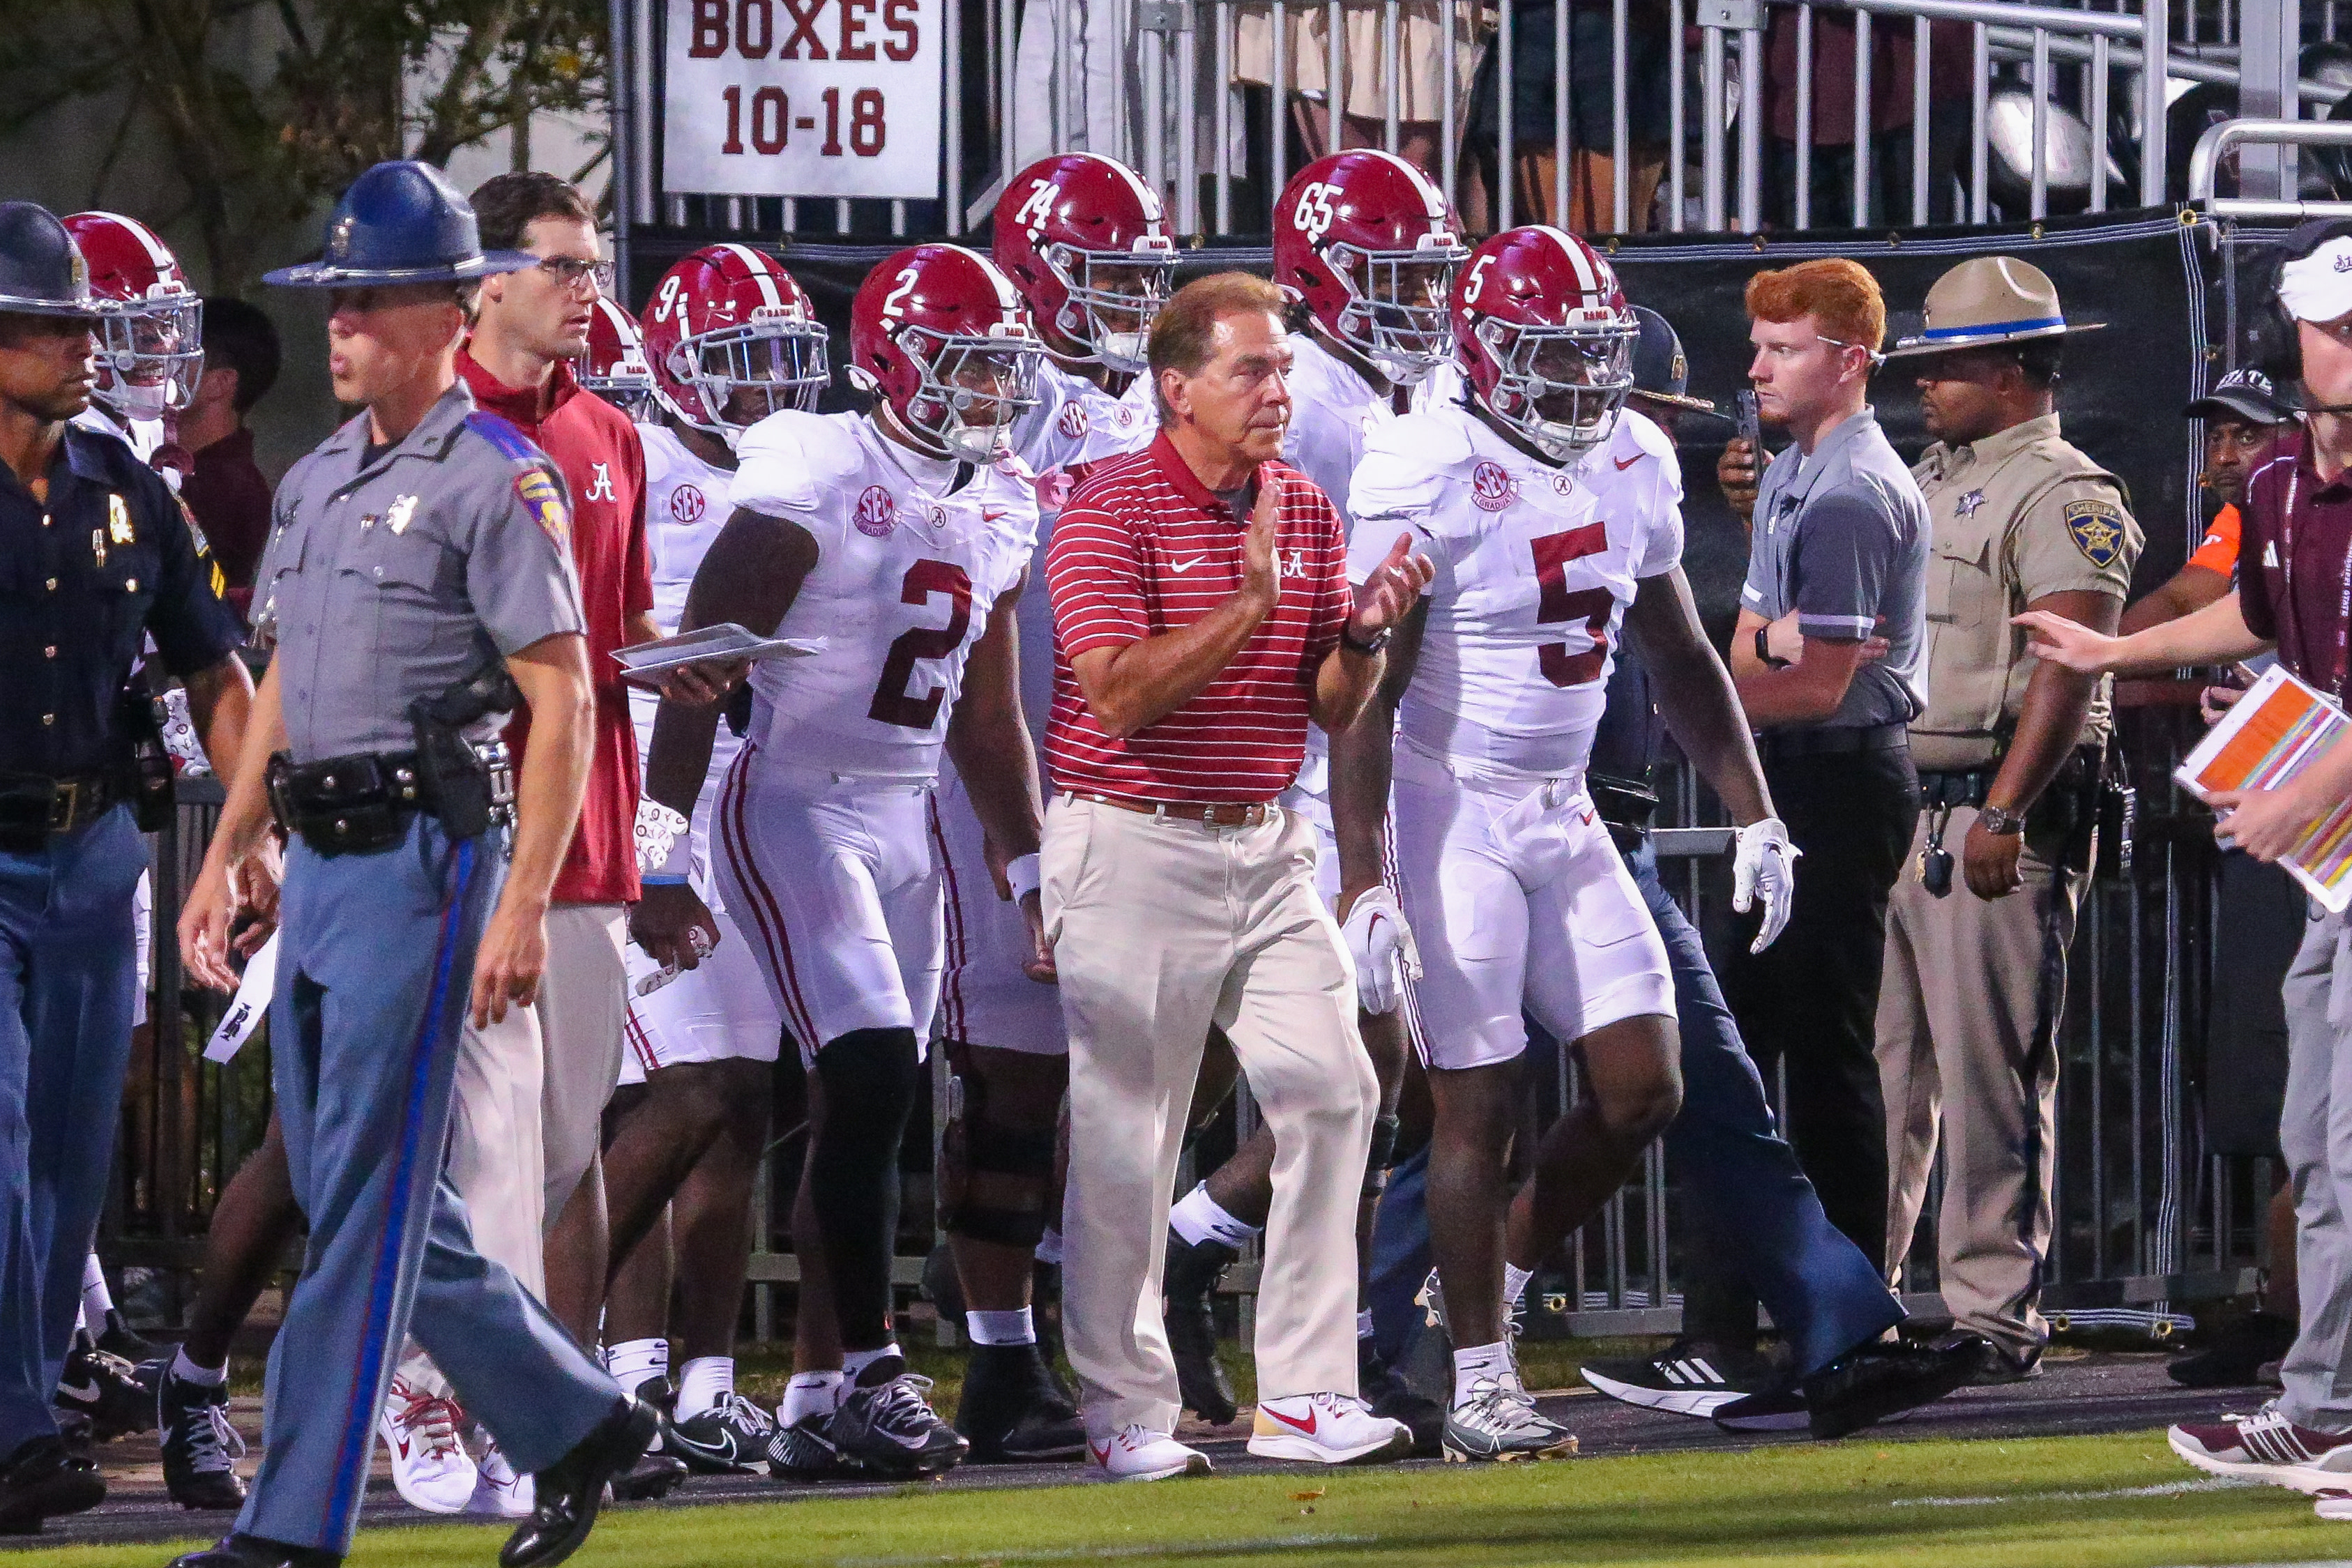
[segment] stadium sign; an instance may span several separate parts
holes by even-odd
[[[931,199],[940,195],[942,77],[945,50],[941,0],[667,0],[662,186],[668,191],[755,195]]]

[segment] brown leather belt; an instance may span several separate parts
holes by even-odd
[[[1069,791],[1068,798],[1105,805],[1147,816],[1200,823],[1206,826],[1225,828],[1257,826],[1268,821],[1280,808],[1270,802],[1246,803],[1209,803],[1146,801],[1092,792]]]

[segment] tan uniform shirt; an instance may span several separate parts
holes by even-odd
[[[2055,413],[2025,422],[1968,446],[1930,445],[1914,470],[1934,523],[1927,590],[1927,706],[1910,727],[1911,749],[1922,771],[1967,769],[1990,762],[2019,712],[2036,662],[2026,651],[2026,634],[2009,622],[2035,600],[2056,591],[2092,591],[2126,598],[2134,564],[2145,541],[2122,484],[2063,439]],[[2084,728],[2084,741],[2104,740],[2111,723],[2110,682],[2102,681]]]

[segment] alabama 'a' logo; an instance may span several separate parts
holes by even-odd
[[[1474,469],[1472,476],[1472,499],[1475,506],[1486,512],[1500,512],[1518,500],[1517,486],[1503,466],[1492,461],[1482,461]]]
[[[881,486],[869,486],[860,496],[856,506],[853,521],[859,532],[872,538],[886,538],[894,530],[896,518],[896,503],[890,493]]]

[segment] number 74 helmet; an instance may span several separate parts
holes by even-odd
[[[1327,155],[1303,167],[1287,184],[1274,212],[1274,279],[1335,339],[1361,354],[1392,382],[1412,385],[1452,355],[1447,329],[1447,294],[1456,268],[1468,255],[1444,193],[1412,164],[1385,151],[1356,150]]]
[[[1019,418],[1036,405],[1035,380],[1044,350],[1011,281],[989,258],[955,245],[933,244],[901,249],[869,274],[854,297],[851,310],[852,381],[878,396],[892,421],[934,455],[978,463],[992,461]]]
[[[1548,225],[1528,225],[1496,234],[1477,247],[1454,284],[1451,329],[1473,397],[1489,414],[1555,462],[1566,462],[1608,439],[1633,382],[1630,362],[1640,326],[1609,263],[1579,237]]]
[[[749,245],[730,243],[704,246],[681,258],[658,280],[639,321],[656,401],[681,421],[734,445],[745,429],[779,409],[811,410],[830,380],[826,333],[801,287],[774,257]]]
[[[1097,361],[1115,371],[1134,373],[1146,368],[1145,344],[1152,319],[1171,292],[1176,249],[1165,228],[1162,204],[1154,191],[1127,165],[1099,154],[1074,152],[1040,160],[1013,178],[997,204],[993,223],[992,258],[1019,288],[1039,330],[1077,346],[1080,359]]]

